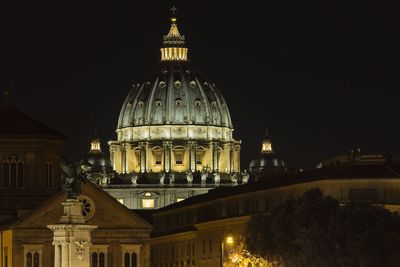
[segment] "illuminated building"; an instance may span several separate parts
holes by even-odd
[[[240,183],[240,142],[233,138],[233,126],[227,104],[220,91],[215,84],[204,78],[202,74],[192,68],[188,56],[188,50],[185,46],[185,37],[178,32],[177,19],[173,16],[168,34],[164,36],[160,62],[158,68],[147,80],[133,85],[121,108],[117,130],[117,141],[109,141],[111,163],[119,177],[103,188],[130,208],[159,208],[190,196],[204,193],[217,186],[232,186]]]
[[[246,225],[252,215],[267,211],[272,207],[287,200],[297,198],[310,189],[319,188],[324,195],[330,196],[345,204],[350,201],[369,201],[393,211],[400,212],[400,162],[390,157],[361,155],[357,161],[347,161],[308,171],[296,172],[279,172],[262,174],[257,181],[231,188],[218,188],[206,194],[196,196],[178,203],[153,211],[152,251],[151,266],[157,267],[174,265],[203,267],[210,266],[221,266],[222,258],[225,266],[244,266],[233,264],[250,255],[242,249],[246,238]]]

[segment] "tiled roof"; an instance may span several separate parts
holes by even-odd
[[[33,136],[37,136],[44,137],[42,136],[57,138],[61,139],[65,138],[62,134],[38,121],[34,119],[28,115],[22,112],[11,106],[0,106],[0,137],[6,137]]]

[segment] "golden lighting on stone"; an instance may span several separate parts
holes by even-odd
[[[91,143],[91,151],[101,151],[100,142],[100,140],[98,139],[93,139]]]
[[[161,61],[187,61],[187,55],[188,49],[184,47],[185,43],[185,37],[180,34],[176,23],[177,19],[176,17],[171,17],[171,26],[168,34],[164,38],[164,42],[163,40],[164,47],[160,49],[161,51]]]
[[[266,139],[264,141],[263,139],[262,148],[262,153],[271,153],[272,151],[272,142],[271,144],[270,140]]]

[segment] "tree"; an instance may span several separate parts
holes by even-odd
[[[358,266],[362,267],[383,266],[400,266],[400,217],[398,213],[394,213],[366,202],[352,203],[341,205],[334,199],[323,195],[319,189],[313,189],[304,193],[302,197],[296,200],[291,199],[279,205],[265,213],[253,216],[247,226],[246,248],[252,253],[277,264],[290,267],[305,266]]]

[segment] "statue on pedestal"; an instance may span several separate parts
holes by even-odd
[[[59,158],[62,171],[62,186],[64,190],[68,193],[68,198],[71,199],[75,199],[82,193],[81,184],[81,183],[85,183],[88,179],[86,174],[82,169],[79,164],[72,164],[66,159],[60,156]]]

